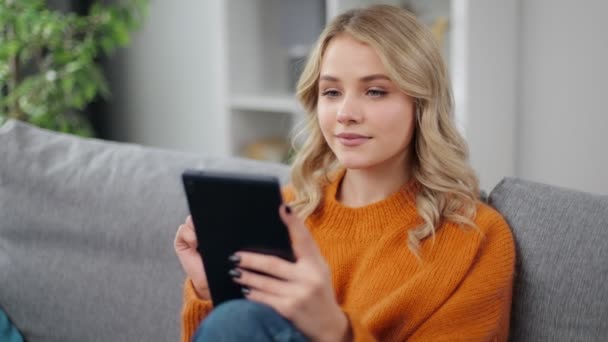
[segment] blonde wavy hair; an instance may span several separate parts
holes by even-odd
[[[324,186],[328,184],[330,175],[339,168],[337,159],[325,141],[318,123],[316,110],[319,93],[318,87],[321,63],[325,49],[332,38],[341,33],[347,33],[356,39],[373,47],[380,57],[391,79],[401,90],[415,99],[416,111],[416,126],[412,143],[413,152],[412,175],[420,186],[416,201],[417,210],[424,223],[408,232],[408,247],[418,257],[420,241],[434,234],[444,219],[465,226],[475,227],[476,204],[479,197],[479,187],[477,177],[468,162],[468,146],[458,131],[452,117],[453,101],[448,73],[437,43],[430,30],[417,21],[414,15],[404,9],[387,5],[377,5],[366,8],[347,11],[333,19],[323,31],[311,53],[297,85],[297,99],[309,115],[303,131],[307,139],[298,150],[292,165],[291,177],[295,195],[291,205],[301,217],[307,217],[316,211],[322,199]]]

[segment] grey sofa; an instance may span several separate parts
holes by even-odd
[[[287,178],[286,166],[239,159],[205,158],[197,155],[90,139],[83,139],[47,131],[10,120],[0,128],[0,305],[28,341],[175,341],[179,339],[180,313],[183,274],[171,246],[175,231],[188,212],[179,177],[184,168],[208,168],[278,175],[284,183]],[[515,287],[511,335],[514,341],[606,341],[608,335],[608,197],[577,192],[514,179],[505,179],[489,194],[490,203],[503,213],[514,231],[518,255],[518,270]]]

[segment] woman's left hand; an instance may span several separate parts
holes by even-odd
[[[336,301],[329,268],[303,221],[293,213],[289,213],[284,204],[279,210],[281,218],[288,228],[294,253],[297,261],[293,263],[278,257],[255,253],[245,252],[236,253],[240,260],[236,270],[240,272],[240,276],[234,277],[235,281],[249,289],[248,293],[244,291],[248,299],[265,304],[273,308],[284,317],[289,320],[306,336],[314,341],[345,341],[350,339],[350,328],[348,319]],[[259,274],[254,272],[260,272],[268,275]]]

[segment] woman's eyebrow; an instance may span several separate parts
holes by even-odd
[[[362,82],[369,82],[375,80],[381,79],[390,81],[391,79],[387,76],[383,74],[371,74],[373,75],[368,75],[360,78],[359,80]],[[340,80],[339,78],[329,75],[321,75],[319,80],[322,81],[339,82]]]
[[[383,74],[374,74],[370,75],[360,78],[360,81],[365,82],[367,82],[375,80],[382,79],[390,81],[391,79],[387,76]]]
[[[321,75],[319,80],[321,81],[322,80],[333,82],[338,82],[339,80],[339,79],[333,76],[329,75]]]

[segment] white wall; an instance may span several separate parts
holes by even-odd
[[[521,5],[521,46],[519,94],[520,100],[519,136],[517,148],[517,174],[524,178],[608,195],[608,21],[606,17],[608,10],[608,1],[600,0],[571,1],[567,0],[522,0]]]
[[[469,145],[471,163],[479,177],[481,189],[489,192],[504,176],[515,176],[515,164],[516,152],[514,147],[517,106],[517,90],[518,18],[519,2],[512,0],[452,0],[455,13],[453,21],[459,21],[458,25],[452,25],[460,29],[452,31],[452,61],[451,68],[456,106],[456,119],[463,129]]]
[[[225,92],[218,90],[224,87],[224,60],[221,42],[223,38],[221,30],[223,15],[218,15],[223,9],[220,1],[183,0],[178,2],[159,0],[153,0],[150,4],[150,11],[142,30],[135,34],[130,48],[121,51],[109,61],[109,76],[113,89],[113,100],[107,111],[109,116],[110,138],[144,144],[219,156],[228,154],[222,149],[227,144],[218,142],[228,137],[226,124],[218,111],[224,112],[224,99],[219,96]]]

